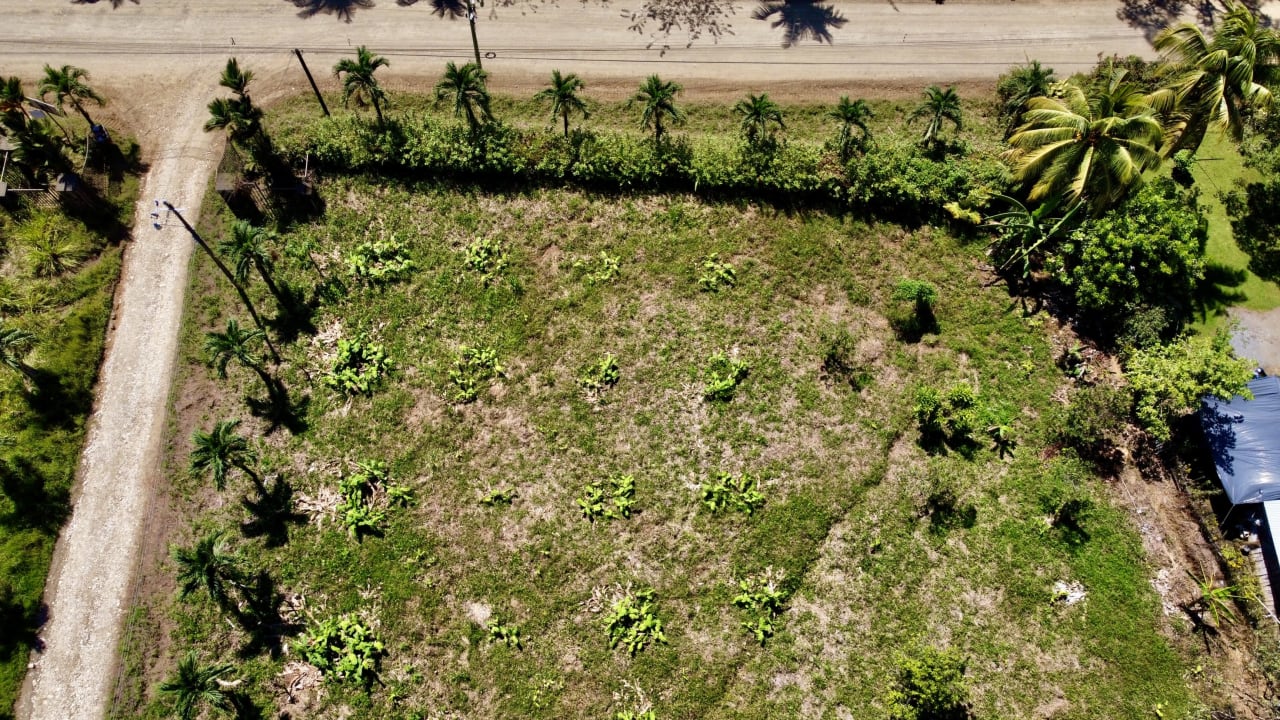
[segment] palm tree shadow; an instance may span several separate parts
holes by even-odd
[[[430,6],[432,13],[442,18],[455,19],[465,19],[467,15],[467,0],[426,0]],[[409,7],[417,4],[421,0],[396,0],[397,5],[404,7]]]
[[[241,618],[242,624],[249,635],[249,640],[237,653],[243,658],[255,657],[265,651],[273,659],[279,659],[284,653],[286,640],[299,634],[303,628],[301,624],[285,618],[279,609],[285,598],[279,591],[275,581],[268,572],[262,571],[255,576],[252,582],[244,591],[246,605]]]
[[[296,339],[300,334],[313,335],[317,332],[313,320],[317,305],[307,299],[305,291],[294,285],[283,283],[279,286],[279,294],[276,298],[277,315],[269,322],[282,342],[289,343]]]
[[[359,9],[368,9],[374,7],[374,0],[286,0],[299,9],[298,16],[304,20],[320,14],[331,14],[344,22],[351,23],[354,12]]]
[[[263,537],[267,548],[281,547],[289,542],[289,525],[304,524],[308,519],[306,515],[294,511],[292,503],[294,490],[291,484],[287,482],[282,474],[277,474],[270,488],[264,487],[257,488],[257,499],[246,497],[241,498],[241,504],[251,517],[241,524],[241,533],[248,538]]]
[[[1245,301],[1247,297],[1245,293],[1238,289],[1246,280],[1246,271],[1209,260],[1205,265],[1204,277],[1197,287],[1192,300],[1195,313],[1199,315],[1201,321],[1207,320],[1211,314],[1215,316],[1225,312],[1228,307]]]
[[[7,586],[0,586],[0,621],[6,629],[6,633],[0,634],[0,661],[8,661],[18,652],[28,653],[30,648],[34,648],[38,651],[44,649],[37,632],[48,617],[48,607],[42,602],[25,603],[13,597],[12,592]]]
[[[0,463],[0,489],[13,506],[11,511],[0,516],[0,526],[16,529],[32,529],[55,533],[69,515],[69,492],[64,488],[50,489],[45,475],[25,458],[15,457],[7,462]]]
[[[290,396],[288,389],[277,379],[273,379],[266,398],[245,397],[246,404],[253,415],[267,420],[269,424],[265,433],[270,434],[283,427],[295,435],[305,431],[308,426],[306,415],[309,409],[311,400],[310,395],[304,395],[296,399]]]
[[[849,21],[833,5],[815,0],[767,0],[759,5],[752,13],[752,19],[768,21],[776,17],[771,23],[771,29],[783,28],[783,48],[789,48],[802,40],[811,40],[821,43],[832,44],[832,29],[839,29]]]
[[[72,4],[96,4],[101,0],[72,0]],[[110,0],[110,4],[113,9],[118,8],[123,5],[125,0]],[[140,0],[130,0],[131,3],[136,5],[140,4]]]

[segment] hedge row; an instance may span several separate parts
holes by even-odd
[[[655,190],[693,192],[716,196],[746,196],[777,202],[825,202],[883,217],[914,221],[940,217],[944,205],[953,201],[970,208],[1007,185],[1007,172],[996,159],[958,151],[930,157],[919,145],[901,140],[873,145],[844,165],[831,147],[810,142],[787,141],[766,149],[753,149],[732,138],[674,139],[657,146],[648,138],[623,133],[576,131],[567,137],[540,130],[521,130],[494,122],[473,134],[468,128],[415,116],[389,122],[381,128],[349,115],[319,119],[278,130],[274,139],[277,149],[289,159],[300,163],[304,156],[326,168],[342,172],[390,171],[439,178],[576,186],[603,191]]]

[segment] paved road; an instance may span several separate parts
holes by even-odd
[[[136,129],[151,164],[125,264],[110,340],[79,475],[72,517],[59,540],[46,596],[51,616],[41,633],[46,650],[35,658],[17,713],[27,720],[101,720],[112,696],[122,619],[127,610],[149,501],[160,482],[159,469],[190,246],[175,226],[153,230],[148,214],[154,197],[166,197],[195,215],[214,166],[214,138],[199,129],[221,62],[234,53],[260,74],[255,97],[306,89],[289,50],[297,46],[310,54],[325,86],[334,87],[325,69],[356,45],[367,44],[392,60],[391,82],[425,88],[447,59],[466,60],[471,51],[466,22],[432,16],[428,0],[408,8],[383,0],[375,8],[354,8],[347,23],[331,15],[300,18],[292,0],[142,0],[122,3],[72,4],[63,0],[0,0],[0,68],[33,79],[44,62],[84,66],[112,102],[115,119]],[[1118,3],[1108,0],[1047,0],[1043,2],[836,2],[845,23],[825,26],[830,43],[806,41],[784,49],[782,30],[750,17],[751,5],[739,5],[730,20],[732,32],[714,42],[706,35],[686,48],[685,27],[666,39],[630,29],[625,9],[643,1],[560,0],[562,6],[529,0],[496,9],[504,0],[491,0],[479,21],[480,40],[498,87],[533,84],[555,66],[580,73],[595,87],[623,87],[655,71],[686,83],[691,91],[737,95],[747,89],[850,84],[911,88],[929,82],[990,80],[1006,67],[1034,56],[1065,74],[1087,68],[1103,53],[1151,55],[1143,31],[1117,19]]]

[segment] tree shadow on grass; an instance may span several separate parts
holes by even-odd
[[[374,7],[374,0],[286,0],[299,9],[298,16],[305,19],[321,14],[329,14],[344,22],[350,23],[355,11]]]
[[[69,514],[69,492],[64,488],[49,489],[47,477],[25,458],[15,457],[6,462],[0,463],[0,488],[13,506],[13,510],[5,515],[0,515],[0,526],[16,529],[33,529],[45,533],[56,533]]]
[[[294,399],[281,381],[273,379],[266,398],[260,398],[249,396],[244,399],[250,411],[254,416],[267,420],[269,424],[264,434],[270,434],[283,427],[296,436],[308,428],[306,417],[311,401],[310,395],[303,395]]]
[[[771,28],[783,30],[783,48],[789,48],[801,41],[810,40],[820,43],[832,44],[832,30],[842,28],[849,21],[832,4],[813,0],[772,0],[761,3],[753,12],[752,18],[758,20],[771,21]]]
[[[267,652],[272,659],[279,659],[284,653],[286,640],[298,635],[303,628],[301,624],[285,619],[280,610],[285,596],[279,591],[275,581],[267,571],[260,571],[245,590],[246,607],[240,614],[240,622],[249,635],[249,640],[237,653],[243,658],[249,658]]]
[[[40,650],[44,648],[38,636],[38,631],[47,618],[49,608],[42,602],[23,602],[14,596],[12,589],[7,584],[0,584],[0,626],[4,627],[5,632],[0,634],[0,662],[9,661],[16,653],[28,651],[31,647]]]
[[[1208,261],[1205,268],[1205,275],[1192,298],[1193,310],[1203,322],[1210,316],[1222,314],[1231,306],[1244,302],[1247,298],[1246,294],[1238,289],[1246,280],[1246,272],[1214,261]]]
[[[277,474],[271,486],[257,489],[256,498],[242,497],[241,503],[251,517],[240,525],[242,534],[249,538],[263,537],[268,548],[281,547],[289,542],[289,525],[303,524],[308,520],[305,514],[294,512],[292,504],[294,491],[292,485],[286,481],[282,474]]]
[[[308,300],[303,289],[283,282],[279,287],[279,295],[276,296],[277,312],[274,318],[269,323],[281,342],[290,343],[297,339],[299,335],[314,335],[317,331],[313,321],[318,304],[316,300]]]
[[[88,415],[91,409],[92,399],[91,393],[78,388],[68,388],[61,375],[42,368],[34,368],[30,376],[32,388],[27,397],[28,406],[38,419],[39,425],[44,428],[73,428],[80,419]]]

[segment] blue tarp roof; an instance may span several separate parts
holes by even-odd
[[[1253,380],[1248,385],[1255,398],[1248,401],[1237,395],[1229,402],[1210,397],[1205,399],[1200,413],[1202,426],[1220,479],[1232,504],[1253,503],[1280,500],[1280,377],[1270,376]]]

